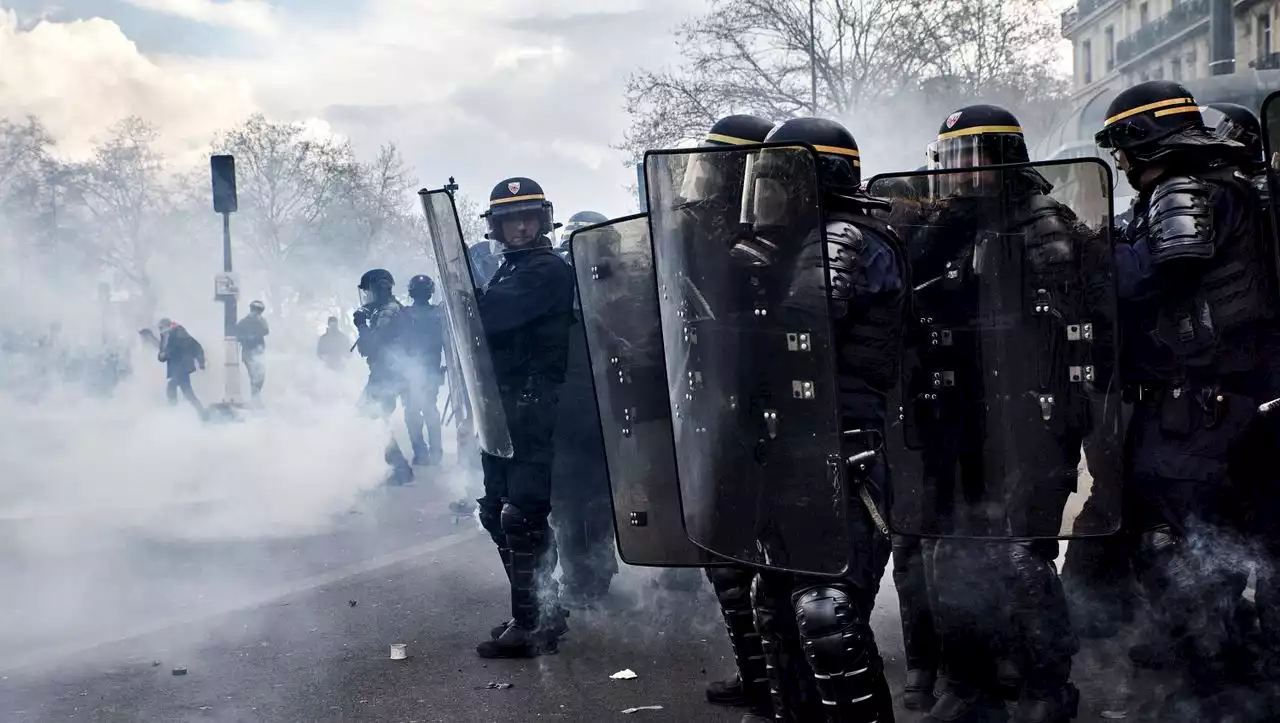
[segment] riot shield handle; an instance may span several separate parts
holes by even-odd
[[[842,432],[842,436],[846,438],[855,438],[864,441],[864,447],[873,453],[877,453],[883,450],[884,446],[884,438],[883,434],[880,430],[872,429],[855,429]],[[861,457],[861,453],[853,457]]]

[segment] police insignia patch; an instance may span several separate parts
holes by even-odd
[[[507,184],[508,191],[513,195],[516,195],[520,189],[520,182],[511,182]]]
[[[960,118],[962,114],[962,111],[957,111],[949,116],[946,120],[946,124],[947,128],[953,128]]]

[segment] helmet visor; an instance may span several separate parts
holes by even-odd
[[[1022,134],[1008,133],[982,133],[937,139],[927,147],[928,165],[929,170],[956,170],[985,167],[1026,161],[1025,147]],[[988,171],[976,171],[972,173],[959,173],[945,174],[931,177],[930,182],[937,185],[933,190],[934,194],[943,196],[998,191],[999,174]]]

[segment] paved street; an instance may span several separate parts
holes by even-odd
[[[127,557],[144,567],[121,577],[124,587],[100,577],[70,589],[78,595],[97,595],[90,614],[71,620],[48,607],[48,589],[24,592],[24,585],[51,586],[58,558],[29,565],[5,561],[4,579],[20,581],[7,589],[0,610],[7,620],[29,623],[0,627],[0,721],[124,723],[160,721],[200,722],[409,721],[737,721],[740,711],[717,709],[702,700],[704,683],[732,671],[727,642],[709,588],[695,594],[660,591],[653,583],[656,571],[628,568],[619,577],[606,609],[574,615],[560,654],[531,661],[481,661],[472,648],[506,613],[505,579],[489,541],[470,518],[456,522],[446,509],[447,497],[424,479],[413,487],[373,492],[327,534],[288,540],[155,545],[140,540]],[[1077,680],[1087,695],[1080,721],[1096,721],[1111,704],[1109,691],[1129,676],[1120,645],[1089,645],[1078,660]],[[903,670],[896,598],[887,574],[873,622],[896,690]],[[389,645],[407,643],[410,660],[389,661]],[[627,667],[638,673],[635,681],[610,680],[609,675]],[[78,571],[64,549],[60,563]],[[489,683],[511,683],[510,689],[487,689]],[[65,610],[85,610],[83,598]],[[662,706],[659,710],[622,711],[643,706]]]

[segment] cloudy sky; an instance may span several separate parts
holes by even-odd
[[[670,31],[701,4],[700,0],[273,0],[0,0],[0,115],[36,114],[50,126],[66,154],[82,153],[110,122],[135,113],[160,126],[171,152],[202,153],[213,133],[259,110],[276,119],[308,120],[349,138],[362,154],[391,139],[400,145],[423,185],[437,186],[454,174],[466,193],[480,199],[502,177],[525,174],[541,181],[563,216],[587,207],[615,216],[633,211],[635,203],[625,188],[635,177],[610,145],[619,141],[627,123],[621,96],[627,75],[640,66],[657,67],[674,61]]]

